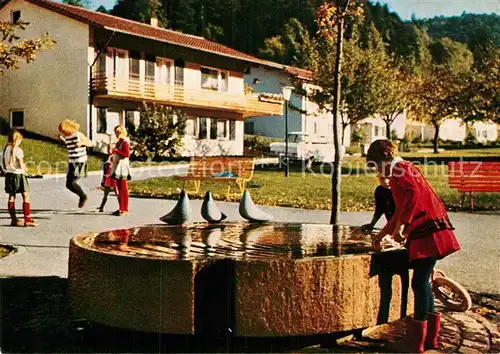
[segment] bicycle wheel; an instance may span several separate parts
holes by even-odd
[[[468,292],[465,288],[455,281],[450,279],[441,277],[436,277],[432,284],[432,288],[435,295],[446,307],[453,311],[464,312],[470,309],[472,305],[472,301],[470,296]]]

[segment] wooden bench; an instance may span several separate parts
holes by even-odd
[[[198,193],[200,189],[201,181],[213,181],[217,182],[228,183],[228,187],[226,196],[229,201],[231,186],[233,183],[238,185],[241,194],[244,192],[247,182],[252,179],[255,166],[255,159],[252,157],[235,157],[219,156],[217,157],[193,157],[191,158],[187,175],[183,176],[175,176],[174,179],[189,181],[193,181],[195,190],[194,193]]]
[[[465,198],[465,194],[469,192],[470,206],[472,212],[474,209],[474,205],[472,193],[477,192],[500,192],[500,162],[466,161],[452,161],[448,163],[449,173],[449,183],[450,187],[456,189],[462,194],[461,201],[461,206],[463,206]]]

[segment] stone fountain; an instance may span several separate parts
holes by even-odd
[[[151,226],[78,235],[71,240],[69,259],[69,295],[74,314],[108,326],[147,332],[193,335],[198,334],[221,335],[230,332],[235,336],[256,337],[292,336],[339,332],[376,326],[381,298],[378,277],[369,239],[356,228],[314,224],[274,223],[262,224],[224,223],[220,224],[193,224],[186,226]],[[392,300],[389,307],[388,320],[400,319],[402,294],[400,278],[392,279]],[[412,300],[407,308],[411,312]]]

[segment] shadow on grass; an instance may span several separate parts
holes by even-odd
[[[0,347],[3,353],[148,353],[231,352],[288,352],[300,350],[304,352],[326,352],[325,348],[317,347],[305,348],[322,343],[334,342],[334,338],[344,334],[321,336],[287,337],[270,339],[266,338],[234,338],[229,335],[222,337],[209,337],[155,334],[116,329],[72,317],[67,292],[67,279],[56,277],[15,277],[0,279],[1,304],[0,335]],[[351,348],[334,346],[329,348],[327,352],[359,352],[359,348]],[[147,304],[141,304],[138,298],[138,306],[147,306]]]

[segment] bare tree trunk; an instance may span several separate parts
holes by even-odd
[[[341,119],[340,110],[340,102],[341,88],[340,81],[343,46],[344,19],[342,14],[337,23],[337,40],[336,57],[334,79],[334,85],[335,89],[333,106],[334,112],[333,132],[334,142],[335,157],[333,165],[332,178],[332,209],[331,213],[330,224],[339,225],[341,193],[340,187],[341,181],[341,167],[340,144],[339,124]],[[336,6],[340,6],[338,2]]]
[[[435,131],[433,141],[433,148],[435,154],[439,153],[438,147],[439,133],[440,128],[440,124],[433,122],[434,128],[435,126]]]

